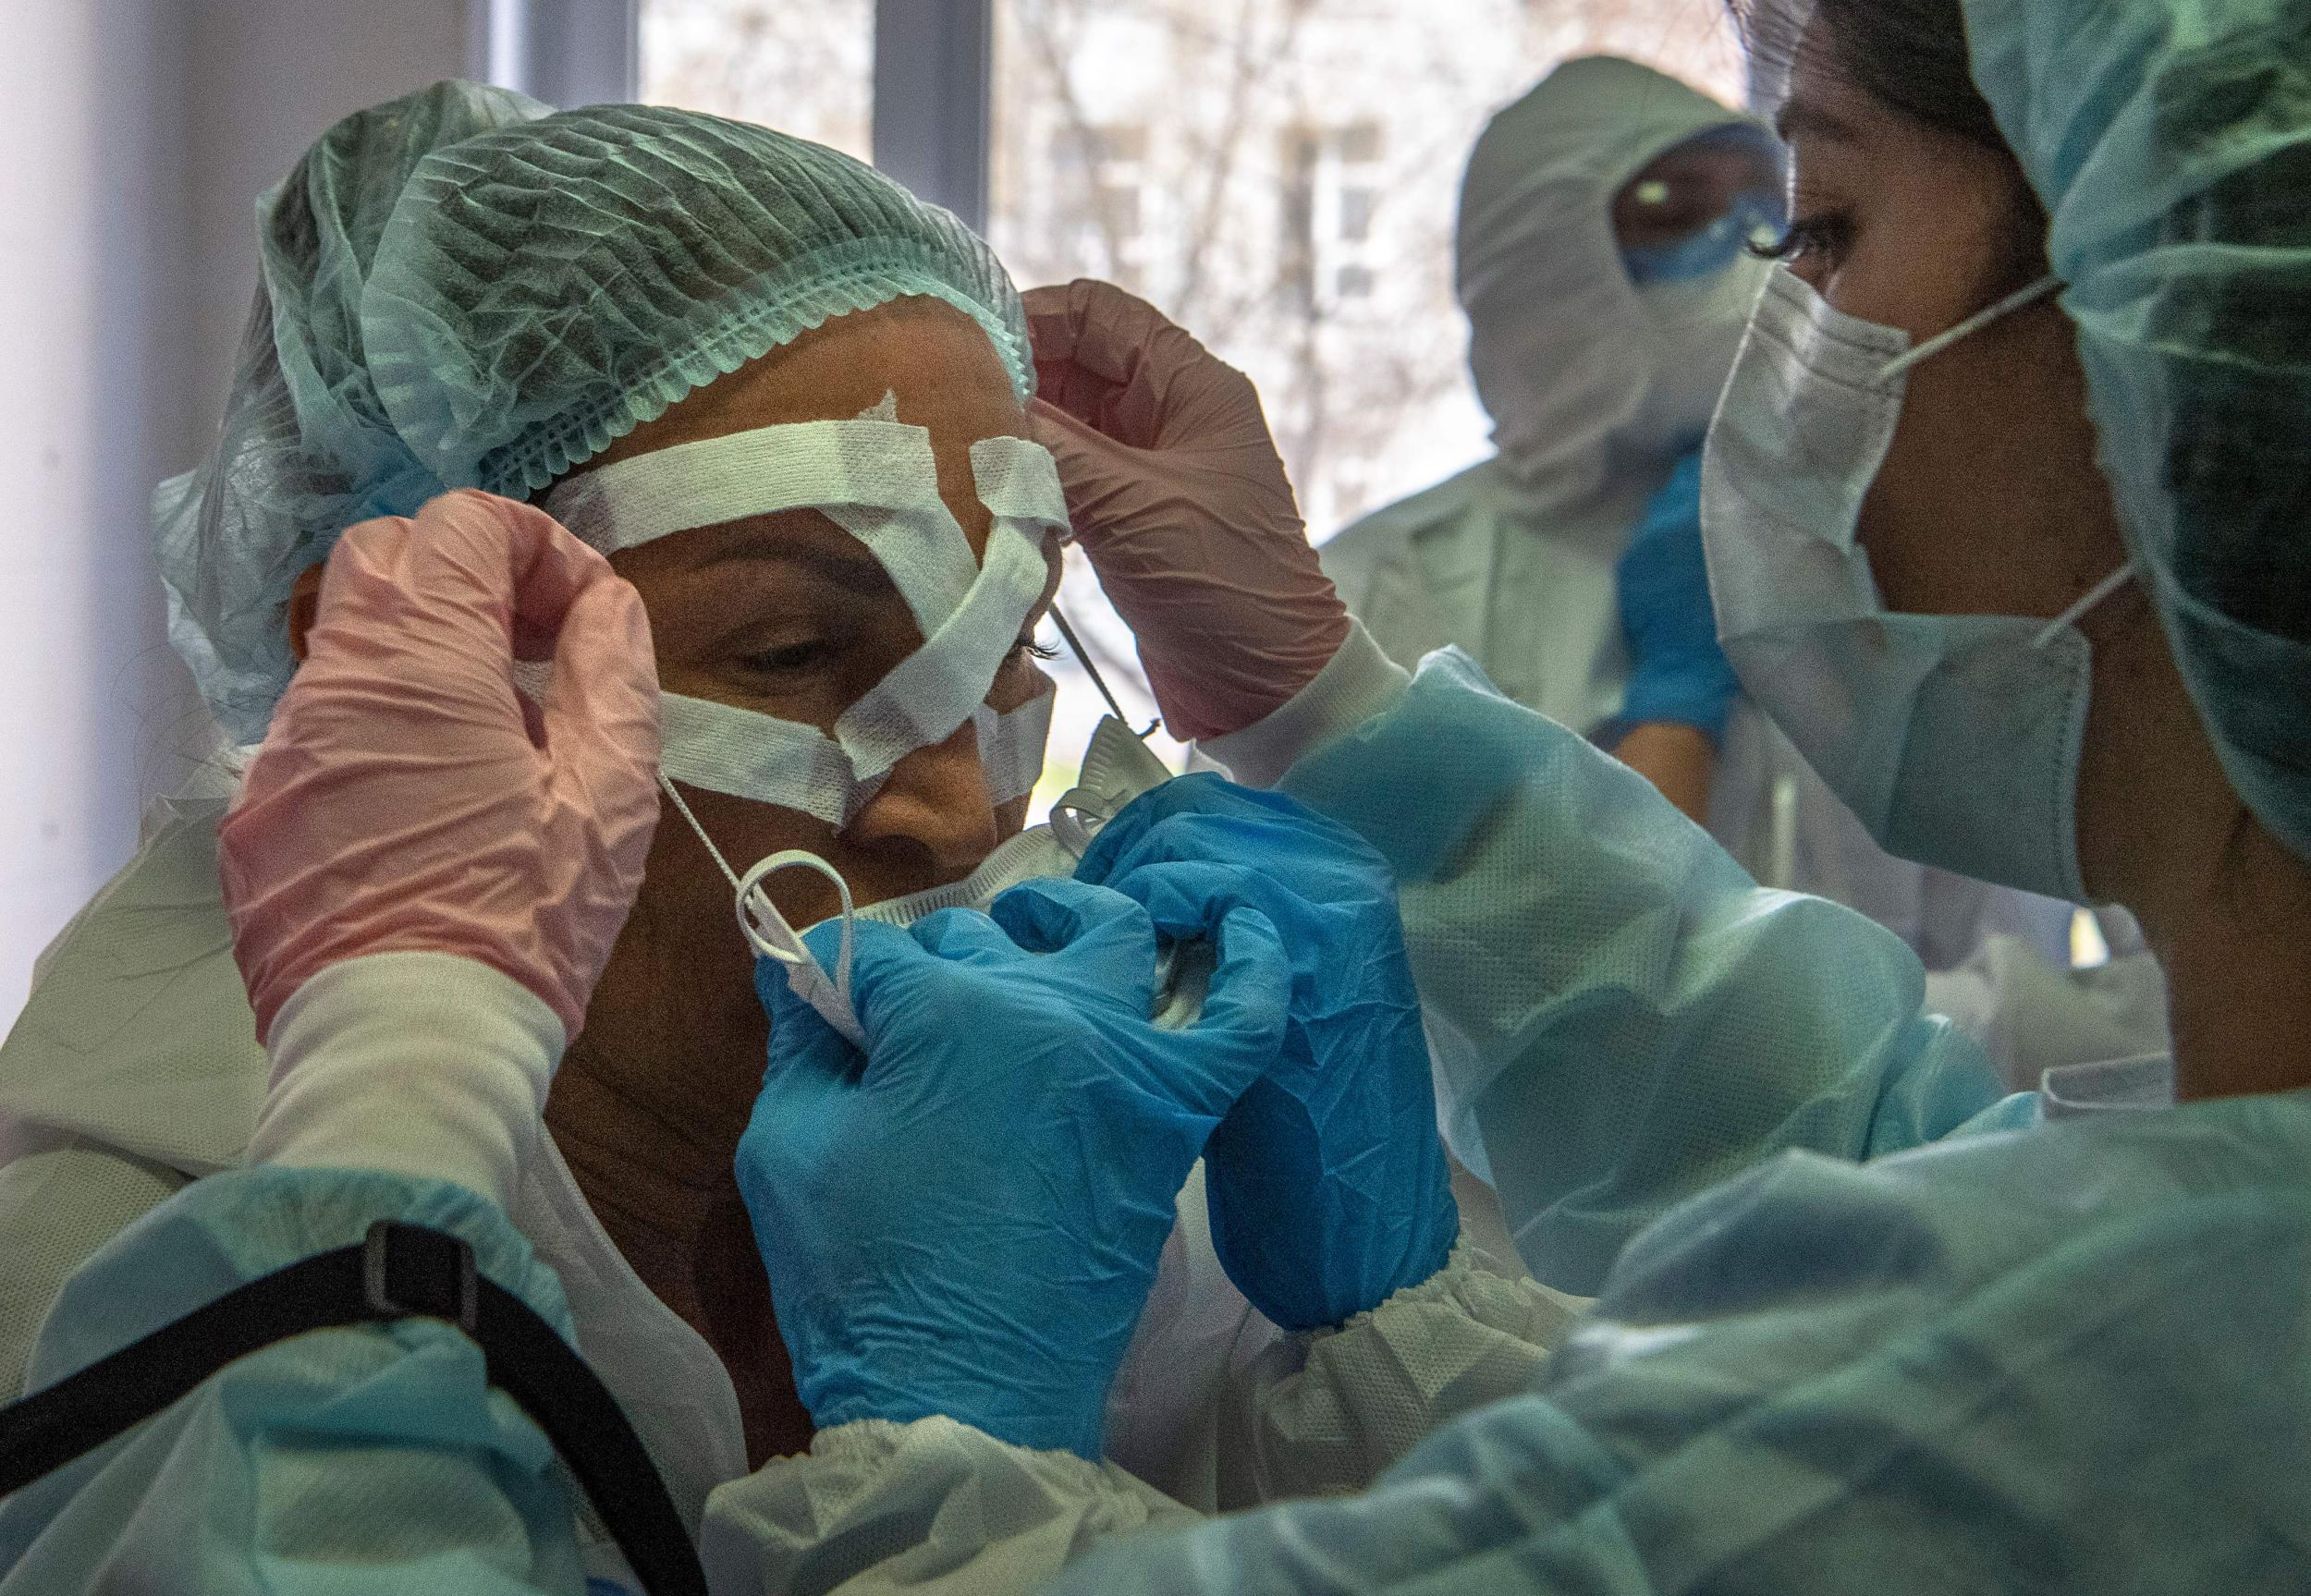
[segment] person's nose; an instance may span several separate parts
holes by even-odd
[[[997,842],[997,817],[974,725],[968,722],[944,741],[914,750],[898,762],[880,789],[841,834],[846,844],[862,850],[920,850],[929,872],[928,886],[961,879],[984,860]]]

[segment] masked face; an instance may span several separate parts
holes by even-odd
[[[2052,619],[1889,611],[1857,535],[1863,507],[1901,420],[1910,371],[2052,293],[2059,285],[2043,279],[1914,347],[1904,332],[1839,312],[1800,277],[1781,273],[1769,284],[1735,367],[1704,465],[1702,514],[1722,640],[1743,682],[1883,847],[1923,863],[2072,901],[2085,901],[2077,849],[2075,793],[2092,678],[2089,644],[2075,624],[2127,580],[2131,567],[2113,571]]]
[[[1634,453],[1658,457],[1685,456],[1700,445],[1769,265],[1755,250],[1779,241],[1787,217],[1777,151],[1760,130],[1740,128],[1705,133],[1664,152],[1624,185],[1614,199],[1612,221],[1620,258],[1651,334],[1654,372],[1642,405],[1623,431],[1622,441]]]
[[[1761,265],[1742,250],[1779,203],[1778,150],[1763,130],[1689,88],[1633,63],[1599,57],[1569,63],[1491,123],[1470,160],[1458,232],[1456,287],[1471,323],[1471,375],[1492,420],[1500,464],[1534,496],[1558,505],[1577,502],[1617,481],[1617,468],[1661,468],[1697,444],[1736,344]]]

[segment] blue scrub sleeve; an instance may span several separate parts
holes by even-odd
[[[1351,731],[1318,744],[1284,772],[1281,789],[1365,836],[1395,870],[1411,957],[1425,1005],[1448,1139],[1465,1162],[1493,1183],[1528,1267],[1550,1286],[1594,1295],[1628,1239],[1671,1207],[1787,1148],[1863,1159],[1938,1139],[1999,1102],[2000,1078],[1973,1041],[1923,1010],[1924,970],[1902,941],[1864,916],[1821,899],[1765,889],[1644,779],[1569,730],[1499,696],[1467,657],[1451,649],[1428,657],[1410,685]],[[1316,688],[1350,703],[1360,697],[1335,681]]]
[[[569,1486],[550,1443],[504,1392],[490,1389],[482,1350],[447,1323],[413,1318],[392,1325],[310,1332],[236,1360],[170,1408],[0,1503],[0,1596],[103,1589],[402,1596],[420,1577],[429,1592],[550,1592],[579,1596],[588,1590]],[[34,1346],[27,1389],[38,1391],[246,1283],[307,1257],[361,1241],[374,1220],[396,1219],[453,1232],[473,1244],[479,1272],[518,1295],[569,1338],[572,1326],[559,1284],[495,1204],[459,1184],[373,1172],[262,1166],[198,1179],[108,1241],[66,1285]]]

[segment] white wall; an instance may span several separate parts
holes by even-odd
[[[189,681],[165,645],[161,593],[150,562],[146,499],[154,481],[194,462],[214,426],[254,279],[252,201],[332,118],[467,67],[467,0],[70,0],[12,6],[0,73],[0,478],[6,497],[0,527],[0,1024],[20,1005],[34,955],[133,849],[143,797],[172,785],[200,737]]]
[[[187,107],[183,160],[190,229],[184,269],[198,286],[191,332],[202,437],[213,426],[247,313],[255,274],[253,204],[322,130],[346,115],[446,78],[469,75],[468,0],[172,0],[192,21],[181,78]]]

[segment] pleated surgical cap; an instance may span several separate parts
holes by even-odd
[[[2112,484],[2123,530],[2232,785],[2261,822],[2300,856],[2311,859],[2311,28],[2299,0],[1964,0],[1975,79],[2049,214],[2048,259],[2066,285],[2060,302],[2077,327],[2104,472]]]
[[[559,114],[512,93],[450,81],[348,118],[329,130],[260,204],[261,283],[215,450],[198,470],[163,484],[154,498],[156,546],[176,641],[224,728],[238,743],[257,740],[293,670],[285,611],[295,580],[350,525],[377,515],[409,515],[439,492],[468,485],[525,499],[694,390],[837,316],[910,296],[939,298],[972,317],[992,341],[1023,401],[1033,375],[1022,310],[1011,282],[984,243],[955,219],[848,156],[761,128],[674,108],[611,104]]]

